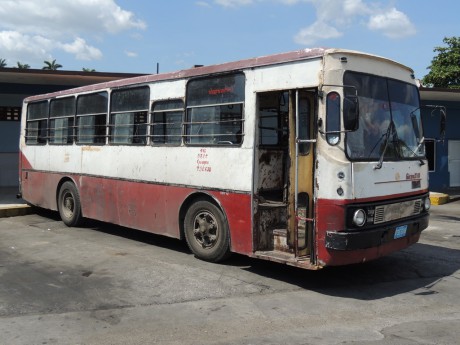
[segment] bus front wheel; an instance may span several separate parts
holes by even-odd
[[[77,189],[75,185],[71,182],[67,181],[68,182],[63,183],[59,191],[58,202],[58,209],[62,220],[66,225],[70,227],[79,225],[82,220],[81,208],[80,197]]]
[[[206,261],[217,262],[224,260],[230,255],[230,241],[228,224],[221,210],[213,204],[204,200],[200,200],[191,205],[185,216],[184,227],[185,238],[190,249],[198,258]]]

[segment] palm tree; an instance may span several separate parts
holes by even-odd
[[[29,69],[30,67],[30,65],[26,64],[22,64],[22,63],[18,61],[17,64],[17,68],[20,69]]]
[[[48,61],[44,61],[45,65],[42,69],[45,70],[56,70],[63,67],[61,64],[56,63],[56,59],[55,58],[52,62]]]
[[[2,58],[0,58],[0,68],[5,68],[7,65],[6,60]]]

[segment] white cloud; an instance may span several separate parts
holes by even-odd
[[[305,45],[309,45],[313,44],[318,41],[324,40],[326,39],[337,38],[343,35],[342,33],[338,31],[335,27],[331,26],[326,23],[318,21],[310,26],[299,31],[294,38],[294,41],[299,44]]]
[[[87,44],[85,40],[81,38],[76,38],[74,42],[70,43],[62,44],[62,49],[67,52],[75,55],[78,60],[93,60],[102,58],[102,52],[98,49]]]
[[[48,58],[51,56],[47,53],[56,46],[53,41],[38,35],[33,36],[29,35],[25,35],[14,31],[2,31],[0,34],[0,50],[2,53],[2,58],[6,58],[8,60],[10,65],[15,65],[17,61],[28,64],[35,63],[42,63],[44,59]]]
[[[380,1],[358,0],[214,0],[215,4],[226,7],[238,7],[258,3],[262,3],[270,1],[292,6],[302,3],[311,5],[315,8],[316,14],[316,20],[309,26],[300,30],[294,37],[295,42],[302,44],[314,44],[317,42],[342,36],[347,29],[353,25],[362,25],[367,22],[367,28],[374,31],[382,33],[383,35],[392,39],[404,37],[412,35],[416,33],[415,27],[411,22],[407,15],[395,8],[384,10],[384,0]]]
[[[2,6],[0,7],[1,27],[25,33],[33,33],[44,34],[54,37],[58,37],[64,35],[85,32],[104,32],[115,33],[123,30],[132,29],[145,29],[146,23],[135,19],[133,13],[122,9],[112,0],[43,0],[39,1],[33,0],[2,0]]]
[[[280,2],[284,4],[290,5],[294,5],[300,2],[305,2],[305,0],[277,0]]]
[[[414,26],[410,21],[408,17],[403,13],[394,8],[385,13],[376,14],[371,16],[368,23],[368,28],[372,30],[380,31],[386,36],[390,38],[400,38],[410,36],[415,34],[416,30]]]
[[[125,10],[116,4],[114,0],[25,0],[1,0],[0,13],[0,49],[3,58],[10,60],[20,58],[23,62],[32,63],[40,56],[40,63],[46,58],[51,58],[53,51],[59,50],[73,55],[78,60],[93,60],[102,58],[102,52],[96,47],[86,42],[90,38],[102,40],[105,34],[114,34],[127,30],[142,30],[146,28],[146,24],[142,21],[137,19],[133,13]]]
[[[135,52],[129,51],[124,51],[125,55],[131,58],[134,58],[138,56],[139,55]]]
[[[353,19],[357,16],[364,14],[368,9],[362,0],[308,0],[307,2],[313,5],[316,10],[316,21],[309,26],[300,30],[294,37],[294,41],[299,44],[306,45],[316,44],[317,42],[340,37],[344,34],[338,28],[339,26],[342,30],[353,22]]]
[[[197,6],[204,7],[211,7],[209,3],[204,1],[198,1],[195,3]]]
[[[214,2],[219,5],[226,7],[235,7],[249,5],[254,3],[254,0],[215,0]]]
[[[305,0],[316,8],[316,21],[309,26],[299,31],[294,38],[295,42],[302,44],[314,44],[317,42],[342,36],[347,29],[353,25],[361,25],[359,19],[364,19],[369,29],[380,32],[384,35],[390,38],[396,38],[408,36],[415,33],[415,28],[406,15],[394,8],[388,11],[380,10],[381,2],[373,2],[371,6],[363,0]]]

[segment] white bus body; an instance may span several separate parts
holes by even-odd
[[[428,173],[422,140],[418,94],[412,70],[393,61],[359,52],[335,49],[309,49],[299,51],[163,74],[133,78],[26,98],[23,109],[20,148],[20,181],[22,197],[31,204],[59,211],[67,225],[77,225],[82,216],[177,238],[185,237],[193,253],[204,260],[219,261],[232,252],[313,269],[329,265],[342,265],[370,260],[414,244],[428,224]],[[381,127],[373,139],[365,132],[377,121],[365,122],[364,104],[372,104],[382,116]],[[106,110],[93,111],[89,101],[107,99]],[[361,110],[353,120],[353,104]],[[136,104],[137,97],[144,97],[141,105]],[[95,124],[105,118],[105,124]]]

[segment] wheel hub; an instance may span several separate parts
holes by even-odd
[[[204,248],[212,248],[215,244],[217,240],[218,232],[218,228],[216,219],[211,213],[207,212],[202,212],[196,215],[194,223],[194,237],[197,242]]]

